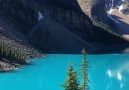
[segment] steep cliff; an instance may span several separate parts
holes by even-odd
[[[23,31],[26,33],[36,25],[37,21],[38,13],[36,9],[36,6],[33,2],[33,0],[1,0],[0,3],[0,12],[1,16],[4,16],[3,19],[4,17],[9,20],[16,26],[18,26],[22,28],[22,29],[26,29]]]
[[[68,3],[69,6],[68,7],[66,1],[65,3],[63,2],[58,1],[57,4],[55,0],[53,4],[52,0],[51,3],[49,1],[43,2],[42,2],[42,6],[40,3],[39,6],[40,6],[39,9],[42,10],[44,11],[42,12],[49,14],[50,17],[54,20],[58,22],[65,27],[66,27],[72,32],[76,34],[81,37],[85,38],[85,40],[87,40],[91,38],[89,37],[92,31],[92,26],[91,22],[92,23],[89,17],[82,13],[82,12],[77,4],[77,2],[75,3],[74,1],[74,5],[73,3],[71,7],[71,3]],[[64,5],[63,7],[61,6]],[[75,9],[74,7],[75,4]],[[51,4],[52,2],[52,6]]]
[[[94,38],[100,37],[100,39],[101,43],[105,44],[105,40],[101,38],[99,32],[95,34],[94,32],[96,32],[95,28],[97,27],[92,24],[93,21],[91,20],[97,20],[99,22],[104,22],[110,26],[109,28],[113,26],[113,28],[115,28],[115,24],[107,16],[107,14],[105,8],[105,2],[102,0],[86,0],[88,1],[82,0],[75,0],[71,1],[65,0],[43,0],[45,1],[37,0],[39,1],[35,1],[38,5],[39,6],[38,8],[43,11],[43,12],[48,14],[52,19],[56,21],[81,38],[87,41],[92,42],[96,42],[96,41]],[[105,31],[102,30],[102,31],[105,35]],[[107,35],[108,35],[110,36],[111,35],[107,33]],[[113,40],[118,41],[120,40],[115,40],[115,39]],[[101,9],[101,13],[99,13],[100,11]],[[108,42],[111,44],[114,44],[112,43]],[[113,25],[110,25],[111,24]],[[97,41],[98,42],[98,39]]]
[[[106,13],[105,4],[105,0],[77,0],[79,4],[79,5],[84,13],[87,15],[92,19],[105,22],[108,23],[108,21],[109,21],[107,16]]]
[[[50,5],[51,3],[51,6],[55,5],[69,10],[72,9],[76,10],[77,11],[83,11],[85,15],[89,16],[91,19],[97,19],[102,21],[106,21],[108,19],[106,15],[105,0],[69,0],[71,1],[67,0],[35,0],[35,2],[41,2],[42,4],[46,4],[46,3]],[[101,14],[100,12],[101,10]]]
[[[113,26],[114,29],[115,27],[112,21],[107,15],[105,5],[105,0],[1,0],[0,3],[0,13],[1,19],[5,20],[6,21],[18,31],[22,32],[26,38],[28,40],[36,46],[40,47],[40,49],[45,50],[50,53],[76,53],[80,52],[81,48],[84,47],[88,50],[87,51],[91,53],[100,48],[105,47],[109,45],[120,44],[122,43],[125,44],[129,42],[125,40],[118,35],[114,32],[113,32],[111,27]],[[95,24],[94,21],[98,21]],[[108,24],[108,25],[105,25],[105,23]],[[109,25],[111,24],[113,25],[111,26]]]

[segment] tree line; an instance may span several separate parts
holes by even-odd
[[[23,52],[19,50],[19,51],[13,48],[8,45],[7,46],[1,38],[0,43],[0,60],[7,61],[15,63],[26,63],[26,59],[25,61],[26,58]]]
[[[84,48],[83,47],[82,53],[83,59],[81,64],[80,65],[81,75],[82,79],[82,83],[80,85],[78,82],[78,78],[77,73],[74,69],[72,64],[71,61],[68,67],[67,78],[67,79],[64,84],[60,85],[65,89],[63,90],[89,90],[90,89],[88,84],[89,84],[88,74],[87,71],[89,70],[88,61],[86,57],[86,52]]]

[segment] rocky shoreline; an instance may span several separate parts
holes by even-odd
[[[21,65],[29,64],[27,63],[32,59],[37,58],[41,58],[45,57],[41,51],[40,53],[40,50],[36,47],[31,44],[31,43],[26,40],[26,38],[21,38],[15,37],[16,36],[8,32],[4,32],[7,30],[1,28],[0,31],[0,72],[5,72],[10,71],[16,69]],[[20,36],[22,37],[22,35]]]
[[[4,60],[0,61],[0,72],[6,72],[14,70],[19,68],[20,65],[25,65],[29,63],[29,61],[32,61],[30,60],[25,60],[25,62],[21,64],[19,63],[20,64],[16,63],[12,63],[8,61],[2,61]],[[45,58],[45,56],[43,55],[40,57],[35,57],[38,58]]]
[[[16,67],[8,63],[1,61],[0,62],[0,72],[4,72],[9,71],[16,69]]]

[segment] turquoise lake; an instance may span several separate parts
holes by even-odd
[[[81,83],[81,78],[79,74],[80,73],[80,69],[79,64],[80,64],[82,60],[82,56],[80,55],[76,55],[58,54],[55,54],[51,55],[46,55],[46,58],[34,60],[30,62],[30,65],[22,66],[18,69],[11,72],[4,73],[0,73],[0,90],[64,90],[60,85],[64,83],[66,79],[66,74],[68,65],[71,60],[72,62],[74,67],[78,72],[79,79],[78,82]],[[89,76],[90,84],[90,90],[129,90],[129,54],[109,54],[105,55],[88,55],[87,58],[89,61],[89,66],[90,68],[88,72]]]

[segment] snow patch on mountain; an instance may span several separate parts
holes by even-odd
[[[111,14],[112,14],[113,9],[111,9],[107,12],[107,16],[116,23],[119,24],[120,24],[120,22],[114,19]]]
[[[38,20],[41,21],[39,20],[43,19],[43,17],[42,13],[38,11],[38,16],[39,14]]]

